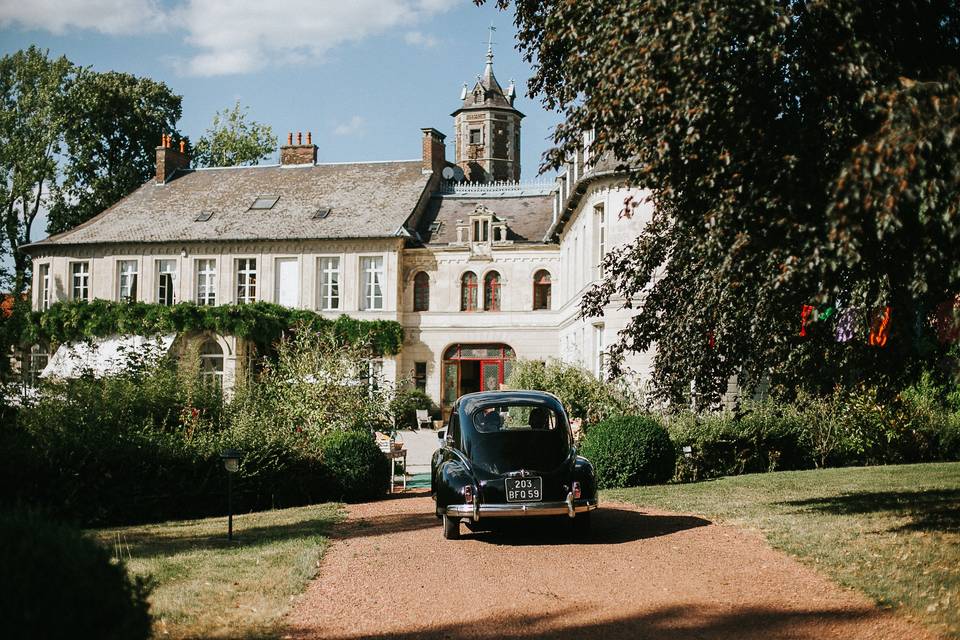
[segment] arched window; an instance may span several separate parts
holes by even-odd
[[[545,270],[539,270],[534,274],[533,285],[533,310],[549,310],[551,307],[551,290],[552,286],[550,273]]]
[[[414,291],[413,310],[416,312],[429,310],[429,277],[426,272],[420,271],[415,275],[414,282]]]
[[[461,311],[473,311],[477,310],[477,276],[472,272],[467,272],[463,274],[461,282]]]
[[[484,309],[488,311],[499,311],[501,308],[501,285],[499,272],[494,271],[487,273],[484,279]]]
[[[224,371],[224,354],[222,349],[215,339],[209,338],[202,344],[199,352],[200,364],[200,372],[204,381],[214,384],[219,387],[222,387]]]

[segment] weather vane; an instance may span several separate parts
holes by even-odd
[[[488,27],[489,32],[488,45],[488,56],[492,57],[493,53],[492,48],[494,44],[496,44],[493,40],[494,32],[496,31],[496,27],[492,24]]]

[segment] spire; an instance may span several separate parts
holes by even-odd
[[[488,47],[486,57],[486,63],[484,73],[482,79],[482,84],[488,89],[492,88],[496,82],[493,72],[493,60],[494,56],[493,51],[493,36],[496,28],[492,23],[489,28]]]

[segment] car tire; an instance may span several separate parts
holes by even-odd
[[[445,514],[442,516],[443,532],[443,538],[450,540],[455,540],[460,538],[460,518],[452,518]]]
[[[577,515],[572,521],[572,531],[575,538],[582,539],[589,537],[591,530],[591,512],[584,512]]]

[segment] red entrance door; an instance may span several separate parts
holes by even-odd
[[[499,390],[500,385],[503,381],[502,361],[498,360],[481,360],[481,391],[492,391]]]

